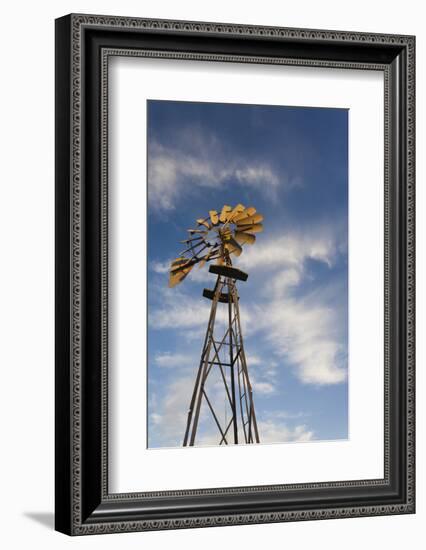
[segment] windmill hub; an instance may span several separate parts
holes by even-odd
[[[219,229],[219,234],[221,239],[223,243],[228,242],[229,242],[232,237],[232,233],[229,225],[228,226],[224,226],[224,227]]]

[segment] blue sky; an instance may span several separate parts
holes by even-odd
[[[148,402],[148,424],[149,448],[182,446],[187,410],[193,387],[211,302],[202,297],[203,287],[213,287],[215,280],[206,268],[194,268],[182,284],[172,289],[168,288],[168,265],[181,249],[180,240],[186,238],[186,230],[212,209],[220,210],[224,204],[253,206],[264,215],[264,229],[253,246],[247,246],[233,264],[249,273],[248,281],[239,285],[243,331],[261,441],[268,444],[295,441],[344,439],[348,437],[347,316],[348,112],[343,109],[332,109],[161,101],[148,101]],[[210,444],[214,441],[208,419],[202,416],[198,444]]]

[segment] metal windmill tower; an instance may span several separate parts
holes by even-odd
[[[260,443],[252,391],[244,348],[241,327],[237,281],[247,281],[248,274],[232,266],[231,255],[240,256],[243,244],[254,244],[256,238],[254,234],[263,230],[261,222],[264,218],[252,207],[247,208],[239,204],[233,208],[225,204],[220,213],[212,209],[207,218],[197,220],[197,228],[188,230],[189,238],[181,242],[187,247],[171,264],[169,286],[174,287],[182,281],[197,263],[201,267],[207,262],[217,261],[209,266],[209,272],[217,276],[214,290],[204,289],[203,296],[212,302],[204,343],[189,407],[183,446],[194,446],[201,414],[209,416],[217,432],[217,444]],[[218,397],[218,386],[224,408],[212,399],[212,392]],[[223,315],[218,320],[218,313]],[[216,383],[213,379],[216,374]]]

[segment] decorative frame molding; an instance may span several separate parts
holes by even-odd
[[[414,513],[414,321],[414,229],[415,39],[411,36],[386,35],[180,21],[156,20],[88,15],[69,15],[56,21],[56,333],[56,529],[73,535],[346,517]],[[107,127],[108,119],[108,58],[115,55],[253,63],[265,63],[384,71],[385,81],[385,285],[385,474],[383,480],[371,480],[147,493],[108,494],[107,451],[108,356],[107,352],[108,288],[108,215]],[[187,498],[188,506],[180,512],[172,503]]]

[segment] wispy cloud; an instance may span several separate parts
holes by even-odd
[[[149,419],[150,429],[150,447],[166,447],[181,446],[183,442],[184,431],[186,426],[188,406],[193,383],[193,378],[187,375],[179,376],[179,371],[176,371],[176,378],[169,383],[164,392],[164,398],[158,401],[156,410],[151,412]],[[311,441],[314,437],[314,431],[308,427],[306,423],[289,426],[284,416],[274,416],[270,414],[263,417],[258,415],[258,425],[261,443],[275,443]],[[196,442],[197,446],[206,446],[219,445],[220,435],[208,410],[205,406],[201,413]],[[213,384],[210,388],[209,397],[215,405],[216,411],[220,417],[220,404],[222,400],[222,393],[219,384]],[[243,435],[240,431],[239,437],[241,443],[243,440]]]
[[[269,357],[267,358],[263,358],[258,355],[248,351],[246,354],[246,360],[249,372],[250,379],[253,389],[254,395],[269,395],[277,393],[279,386],[277,379],[278,369],[277,370],[278,364]]]
[[[292,428],[282,423],[275,423],[271,421],[258,421],[258,426],[260,437],[260,443],[264,444],[298,442],[306,442],[314,439],[314,432],[305,425],[299,425]],[[197,438],[197,446],[211,446],[218,445],[218,435],[212,431],[207,431],[199,434]],[[239,445],[244,444],[243,433],[239,432]]]
[[[150,269],[154,272],[158,274],[165,274],[169,272],[171,260],[163,261],[164,262],[156,261],[155,260],[150,263]]]
[[[153,140],[149,143],[148,177],[149,187],[149,203],[151,208],[165,211],[174,209],[179,201],[185,198],[189,192],[193,193],[195,188],[219,188],[227,184],[233,184],[256,189],[270,197],[275,197],[279,186],[290,186],[297,183],[290,184],[286,175],[279,172],[264,159],[249,158],[239,156],[235,153],[231,155],[229,150],[233,144],[224,143],[211,134],[207,134],[199,127],[184,129],[177,135],[173,146],[165,145]]]
[[[182,445],[190,396],[190,392],[194,381],[192,376],[177,376],[172,382],[168,384],[162,398],[158,399],[156,409],[150,408],[151,412],[149,416],[149,423],[150,429],[148,431],[150,446],[167,446],[169,447]]]
[[[258,422],[258,427],[262,443],[300,442],[311,441],[314,437],[314,432],[305,424],[298,425],[293,428],[291,428],[284,423],[280,423],[269,420]]]
[[[291,420],[310,417],[312,415],[308,412],[302,411],[292,412],[284,410],[268,410],[263,412],[262,416],[266,419],[275,421],[280,420]]]
[[[272,394],[276,392],[276,387],[271,382],[267,381],[261,381],[257,380],[257,378],[253,376],[251,376],[251,381],[253,389],[255,395],[260,394],[264,395],[268,395]]]
[[[294,268],[289,273],[292,284],[297,284],[300,280],[300,274],[304,267],[306,260],[310,259],[322,262],[331,267],[341,246],[339,228],[329,225],[325,226],[312,227],[302,232],[289,231],[286,235],[276,238],[263,239],[261,247],[246,247],[239,260],[239,264],[242,268],[251,269],[260,269]]]
[[[174,353],[166,351],[167,352],[163,352],[157,353],[154,357],[153,361],[156,366],[163,368],[176,368],[193,367],[197,360],[192,355],[180,353]]]
[[[174,329],[180,331],[205,324],[209,314],[209,305],[204,301],[197,297],[192,296],[179,288],[172,289],[160,287],[156,289],[156,295],[157,303],[150,308],[148,319],[150,327],[156,329]]]
[[[346,351],[341,338],[341,321],[334,311],[325,304],[318,304],[312,303],[308,300],[299,300],[286,297],[281,298],[264,306],[261,311],[265,316],[264,326],[266,339],[273,347],[276,356],[285,358],[294,368],[297,378],[304,383],[318,385],[327,385],[340,383],[344,381],[347,375],[346,364]]]
[[[241,265],[252,272],[268,269],[270,278],[261,303],[254,301],[251,306],[252,315],[256,320],[255,329],[262,332],[278,358],[282,358],[294,367],[294,371],[299,380],[306,384],[323,385],[337,384],[346,380],[346,350],[342,330],[342,319],[336,306],[335,295],[333,304],[329,303],[330,293],[321,292],[321,287],[315,293],[304,291],[304,284],[310,275],[307,266],[307,260],[315,260],[332,269],[344,247],[342,243],[345,232],[339,230],[338,226],[311,227],[303,233],[292,232],[276,240],[270,239],[262,244],[258,251],[248,248],[241,257]]]
[[[254,247],[247,247],[239,260],[238,266],[248,270],[254,280],[258,274],[264,279],[265,268],[269,274],[268,285],[254,282],[255,290],[241,308],[241,315],[244,333],[260,333],[271,348],[277,359],[283,359],[293,367],[295,375],[303,383],[317,385],[329,385],[338,384],[346,380],[347,372],[346,366],[347,354],[342,329],[345,325],[342,319],[333,294],[330,303],[330,293],[319,287],[316,292],[304,292],[304,285],[310,276],[306,261],[314,260],[332,269],[344,248],[344,233],[339,226],[323,225],[300,232],[291,232],[278,239],[267,239],[255,252]],[[188,338],[200,338],[205,329],[209,313],[209,303],[180,289],[163,289],[161,306],[152,309],[149,319],[152,327],[158,329],[174,329],[184,332]],[[273,393],[276,389],[274,370],[265,365],[252,373],[258,393]],[[152,268],[158,273],[166,273],[167,263],[156,262]],[[226,312],[219,309],[217,315],[218,325],[226,325]],[[199,282],[207,279],[209,273],[205,270],[198,270]],[[249,368],[255,365],[255,361],[248,359]]]
[[[171,289],[164,287],[156,287],[156,304],[151,306],[148,318],[150,328],[158,330],[163,330],[170,329],[178,331],[183,336],[191,336],[191,329],[196,329],[196,334],[199,335],[205,332],[210,313],[211,301],[203,299],[201,295],[195,295],[187,291],[185,286]],[[215,325],[220,331],[228,321],[228,313],[226,307],[222,307],[217,309]],[[247,308],[240,307],[243,330],[250,322],[251,316]]]

